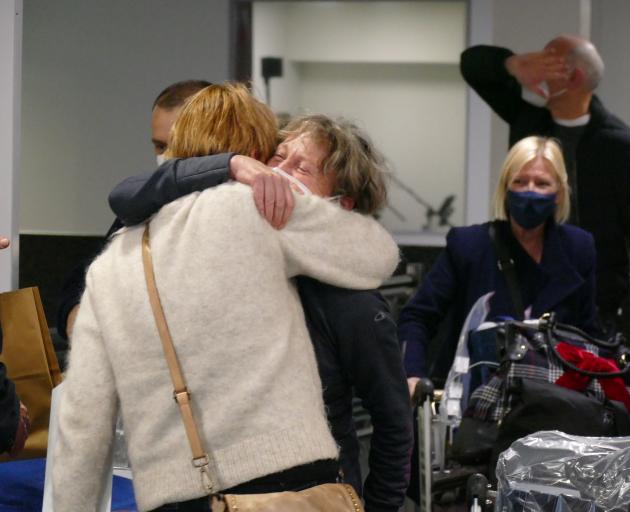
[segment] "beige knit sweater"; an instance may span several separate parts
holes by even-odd
[[[284,230],[273,230],[255,210],[251,189],[239,184],[228,184],[200,193],[194,193],[164,207],[151,221],[150,232],[157,283],[178,356],[192,394],[194,412],[212,461],[212,478],[220,489],[315,460],[337,457],[337,448],[327,428],[316,364],[297,294],[290,278],[301,273],[341,287],[365,289],[376,287],[392,273],[398,260],[398,249],[388,233],[373,219],[350,212],[317,197],[296,196],[296,209]],[[101,477],[112,441],[118,406],[122,411],[138,509],[149,510],[166,503],[204,496],[198,472],[191,464],[191,452],[172,392],[168,370],[149,304],[141,260],[142,225],[120,232],[91,266],[75,327],[64,395],[60,404],[59,439],[55,446],[53,472],[55,512],[93,511],[101,490]]]

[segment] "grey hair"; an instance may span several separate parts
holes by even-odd
[[[594,45],[588,41],[584,41],[576,45],[568,54],[569,63],[583,70],[586,75],[586,83],[591,91],[597,87],[603,77],[605,67],[603,60]]]
[[[322,114],[312,114],[295,118],[280,132],[281,140],[288,140],[303,134],[308,134],[324,144],[328,153],[321,163],[324,172],[336,172],[336,187],[332,194],[350,197],[354,202],[356,211],[366,214],[373,214],[385,206],[387,201],[387,180],[388,169],[383,155],[376,149],[368,136],[353,123],[342,118],[334,119]]]

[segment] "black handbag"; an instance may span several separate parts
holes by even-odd
[[[500,453],[508,448],[517,439],[542,430],[557,430],[574,435],[598,437],[609,437],[630,435],[630,416],[622,403],[606,399],[601,399],[547,382],[527,379],[518,379],[509,391],[514,398],[513,406],[503,419],[498,430],[498,435],[492,451],[491,467],[495,467]]]
[[[491,422],[472,417],[464,417],[461,422],[454,436],[450,454],[451,458],[460,463],[466,465],[479,465],[486,464],[490,459],[497,440],[499,428],[497,422]]]

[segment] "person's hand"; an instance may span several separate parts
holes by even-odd
[[[10,240],[7,238],[3,236],[0,236],[0,250],[3,249],[7,248],[10,244]]]
[[[253,188],[255,204],[260,214],[276,229],[282,229],[287,223],[294,208],[295,204],[294,198],[291,186],[288,180],[281,176],[275,173],[269,174],[266,173],[257,175],[254,180]]]
[[[29,434],[30,426],[30,420],[27,407],[20,401],[20,416],[14,442],[9,451],[9,457],[16,457],[23,449]]]
[[[545,98],[548,96],[548,92],[540,87],[540,82],[551,80],[565,79],[569,78],[569,72],[565,58],[557,55],[552,48],[544,51],[514,55],[508,58],[505,62],[505,66],[508,72],[524,87]]]
[[[261,174],[272,174],[271,168],[256,159],[241,155],[234,155],[230,160],[229,166],[230,168],[230,178],[241,183],[251,186],[254,184],[255,177]]]
[[[260,214],[276,229],[282,229],[288,221],[295,205],[294,198],[290,184],[286,179],[273,172],[269,167],[254,159],[240,155],[235,155],[230,161],[230,175],[234,180],[252,187],[256,206]]]
[[[410,397],[413,397],[417,383],[421,380],[419,377],[409,377],[407,380],[409,393]]]

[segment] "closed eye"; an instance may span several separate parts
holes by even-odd
[[[272,167],[277,165],[284,160],[283,158],[277,155],[275,155],[271,157],[272,158],[268,161],[268,165]]]

